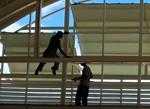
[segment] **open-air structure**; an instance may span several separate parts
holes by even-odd
[[[107,0],[102,0],[102,3],[89,2],[93,0],[86,0],[75,2],[77,0],[0,0],[0,41],[1,45],[0,52],[1,50],[0,63],[0,108],[31,109],[45,109],[49,108],[62,109],[76,108],[83,109],[81,108],[87,109],[91,108],[98,109],[131,109],[149,109],[150,103],[150,4],[143,1],[145,0],[139,0],[138,3],[107,3]],[[88,102],[88,106],[74,106],[76,90],[79,83],[71,80],[73,77],[80,76],[82,68],[78,65],[82,62],[86,62],[90,67],[94,76],[91,80]],[[42,54],[49,42],[49,39],[58,31],[67,31],[70,33],[64,36],[61,43],[63,49],[71,58],[63,58],[61,55],[60,58],[42,58]],[[5,28],[22,18],[27,19],[27,24],[12,32],[5,31]],[[44,26],[40,23],[48,18],[52,18],[55,14],[60,15],[59,22],[64,25]],[[64,6],[43,16],[42,15],[42,8],[48,6],[52,7],[52,4],[63,1]],[[34,75],[35,70],[40,62],[44,62],[48,63],[44,67],[42,72],[38,75]],[[52,75],[51,68],[54,62],[60,62],[60,66],[56,76]]]

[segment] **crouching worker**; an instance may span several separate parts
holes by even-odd
[[[60,40],[61,38],[62,40],[63,34],[69,34],[69,32],[66,32],[64,33],[60,31],[59,31],[54,35],[53,35],[49,42],[49,44],[47,48],[43,53],[43,58],[58,58],[59,57],[57,53],[57,50],[59,50],[61,54],[65,57],[69,58],[71,56],[67,56],[64,52],[61,47]],[[42,71],[43,68],[46,63],[42,62],[38,65],[38,66],[35,72],[35,75],[38,75],[39,71]],[[51,67],[52,73],[54,75],[56,75],[56,69],[57,71],[59,67],[59,63],[57,62],[55,62],[53,67]]]

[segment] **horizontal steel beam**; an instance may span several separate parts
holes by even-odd
[[[70,58],[47,58],[37,57],[39,58],[31,57],[26,57],[20,56],[18,57],[0,57],[0,62],[86,62],[90,63],[97,62],[150,62],[150,56],[77,56]]]
[[[117,30],[118,29],[122,30],[120,29],[139,29],[139,26],[133,26],[135,27],[131,26],[127,26],[129,27],[123,26],[117,26],[119,27],[112,26],[108,26],[104,28],[107,29],[111,29],[115,30],[116,29]],[[92,27],[94,26],[90,27],[92,26],[80,26],[76,27],[69,27],[69,29],[82,29],[80,30],[85,29],[103,29],[103,27],[102,26],[98,26]],[[57,27],[56,26],[54,27],[41,27],[41,30],[46,30],[55,29],[53,30],[57,29],[60,30],[58,29],[62,29],[63,31],[64,27],[59,27],[61,26]],[[25,27],[23,28],[21,29],[23,30],[29,30],[29,27]],[[144,29],[150,29],[150,27],[145,26],[145,27],[142,28]],[[32,30],[35,30],[35,27],[31,27]],[[150,22],[149,21],[149,23],[150,23]]]
[[[113,75],[109,74],[111,75],[104,75],[105,77],[105,79],[137,79],[138,77],[138,75],[121,75],[123,74],[117,75]],[[45,78],[46,79],[47,78],[51,78],[55,79],[58,78],[62,78],[62,74],[58,74],[54,76],[55,75],[46,74],[42,74],[37,76],[34,74],[29,74],[28,73],[29,78],[34,78],[38,79]],[[3,78],[16,78],[14,79],[19,78],[26,78],[26,76],[27,74],[7,74],[3,73],[5,74],[0,74],[0,77]],[[70,75],[68,73],[67,78],[67,79],[71,79],[78,76],[82,76],[80,74],[76,74]],[[146,79],[144,80],[146,80],[150,78],[150,75],[140,75],[142,76],[142,80]],[[100,74],[98,75],[94,74],[93,78],[91,79],[101,79],[101,75]],[[8,80],[7,80],[8,83],[10,81]],[[2,82],[6,82],[7,81],[2,81]],[[12,82],[11,79],[10,82]],[[16,81],[18,81],[17,79]]]
[[[65,105],[61,106],[63,105],[43,105],[37,104],[39,105],[29,104],[26,105],[22,104],[24,105],[20,104],[13,104],[15,105],[9,104],[10,105],[6,104],[1,104],[0,107],[2,109],[28,109],[26,108],[33,109],[31,108],[36,109],[47,109],[51,108],[56,109],[71,109],[69,108],[74,109],[92,109],[90,108],[99,109],[112,109],[110,108],[119,109],[149,109],[150,107],[150,106],[141,106],[137,107],[137,105],[130,105],[132,104],[128,105],[123,105],[125,106],[121,105],[114,105],[116,104],[112,105],[107,105],[107,104],[103,106],[104,105],[95,105],[81,106]]]

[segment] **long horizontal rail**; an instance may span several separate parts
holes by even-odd
[[[103,75],[106,77],[103,79],[137,79],[138,75],[124,75],[120,74],[122,75]],[[48,78],[48,79],[52,78],[53,79],[58,78],[62,78],[62,75],[60,74],[58,74],[54,76],[55,75],[45,74],[41,74],[37,76],[37,75],[32,74],[28,74],[29,76],[29,78],[36,78],[37,79],[46,78],[44,79]],[[26,78],[26,74],[0,74],[0,77],[3,78]],[[67,79],[73,79],[71,78],[79,76],[81,75],[77,75],[73,74],[75,75],[67,75]],[[146,79],[150,79],[150,75],[142,75],[142,80]],[[101,75],[95,75],[95,73],[92,79],[101,79]],[[10,81],[8,80],[2,80],[5,81]]]
[[[93,27],[89,26],[81,26],[77,27],[69,27],[69,29],[103,29],[102,25],[101,27],[99,26],[94,26],[96,27],[92,26]],[[117,29],[138,29],[139,31],[139,27],[137,26],[135,26],[133,27],[134,26],[130,27],[132,26],[126,27],[121,26],[115,27],[111,26],[107,26],[106,29],[114,29],[112,30]],[[41,27],[42,30],[46,30],[55,29],[64,29],[64,27],[59,27],[61,26],[57,27],[56,26],[54,27]],[[25,27],[21,30],[29,30],[29,27]],[[143,29],[150,29],[150,27],[143,27]],[[35,27],[31,27],[32,30],[35,30]]]
[[[123,106],[119,105],[107,105],[101,106],[97,105],[99,106],[95,105],[85,106],[80,106],[66,105],[67,106],[63,105],[64,106],[58,105],[43,105],[37,104],[39,105],[29,104],[25,105],[19,104],[9,104],[11,105],[2,104],[1,106],[0,104],[0,108],[7,109],[11,109],[9,108],[14,109],[21,109],[19,108],[24,109],[32,108],[39,109],[50,109],[48,108],[57,109],[71,109],[69,108],[74,109],[92,109],[90,108],[99,109],[109,109],[113,107],[113,108],[118,109],[128,109],[126,108],[132,109],[149,109],[150,107],[150,106],[139,106],[139,108],[137,106],[131,105],[121,105]]]
[[[150,62],[150,56],[77,56],[70,58],[47,58],[37,57],[39,58],[31,57],[26,57],[20,56],[18,57],[0,57],[0,62],[86,62],[90,63],[97,62]]]

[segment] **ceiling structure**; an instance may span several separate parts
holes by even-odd
[[[134,56],[138,56],[139,54],[139,47],[140,15],[140,8],[139,10],[140,5],[138,4],[107,4],[106,6],[105,17],[103,13],[104,8],[103,4],[74,4],[76,5],[72,5],[72,8],[75,21],[75,27],[78,34],[79,43],[81,48],[81,52],[82,56]],[[104,65],[104,74],[127,75],[131,74],[132,75],[137,74],[137,63],[116,63],[108,64],[108,66],[106,62],[106,65]],[[142,40],[142,55],[145,56],[149,56],[150,54],[150,48],[149,50],[150,42],[149,32],[150,16],[150,5],[146,4],[145,6],[144,4],[144,18]],[[98,71],[100,72],[101,70],[99,65],[98,65],[99,70],[94,67],[93,66],[94,72]]]
[[[95,4],[91,5],[91,4],[79,4],[75,5],[72,5],[73,12],[76,23],[75,28],[77,28],[77,32],[80,33],[79,36],[79,43],[80,41],[82,55],[92,55],[90,56],[102,55],[102,48],[103,34],[105,38],[104,41],[104,55],[117,55],[117,56],[121,55],[125,56],[126,55],[131,55],[135,56],[138,55],[139,32],[140,14],[139,5],[137,4],[108,4],[106,7],[105,22],[103,25],[103,5]],[[149,32],[150,16],[149,12],[150,10],[150,5],[146,4],[148,5],[144,5],[144,21],[143,26],[144,24],[143,35],[143,55],[148,55],[150,54],[150,50],[148,49],[150,40],[149,36],[150,30]],[[86,49],[87,45],[89,47]]]
[[[27,15],[36,10],[36,1],[34,0],[23,0],[21,3],[20,0],[1,0],[2,4],[0,6],[0,30],[1,30],[13,23]],[[43,2],[42,6],[44,7],[60,0],[43,0]],[[11,6],[11,10],[10,8]]]
[[[110,4],[106,6],[106,13],[104,18],[103,15],[103,8],[104,8],[102,4],[86,4],[82,3],[80,4],[75,4],[71,5],[72,10],[75,22],[75,26],[74,27],[77,34],[82,57],[83,56],[135,56],[139,56],[139,33],[140,15],[139,4]],[[15,33],[16,34],[2,33],[2,39],[4,43],[5,47],[5,52],[7,56],[28,56],[28,34],[24,33],[25,34]],[[138,63],[127,63],[123,62],[119,63],[117,62],[115,63],[104,63],[106,67],[103,74],[110,75],[123,75],[121,74],[129,75],[127,74],[136,75],[137,73]],[[144,8],[144,21],[142,45],[142,56],[149,56],[150,54],[149,46],[150,46],[149,30],[149,26],[150,14],[148,13],[150,10],[150,5],[145,3]],[[51,36],[48,34],[41,34],[40,45],[40,55],[46,47]],[[101,63],[97,64],[93,64],[89,63],[89,64],[93,71],[95,75],[101,75]],[[74,49],[74,41],[73,36],[69,41],[69,46],[68,53],[71,54],[77,55]],[[33,38],[34,34],[32,34],[31,39],[31,51],[30,56],[33,56]],[[23,5],[27,5],[26,9],[32,1],[22,4]],[[19,42],[13,42],[12,39],[17,39]],[[121,72],[123,67],[126,73]],[[34,10],[28,10],[28,14]],[[13,18],[13,15],[10,15],[8,18]],[[11,70],[14,72],[19,72],[17,70]],[[35,11],[35,3],[33,8]],[[14,12],[15,15],[19,12]],[[50,3],[56,2],[55,0]],[[6,17],[0,17],[3,19]],[[15,3],[19,1],[16,0]],[[11,67],[14,69],[16,67]],[[47,71],[50,69],[48,67]],[[143,70],[143,74],[145,74],[144,72]],[[7,19],[7,15],[6,18]]]
[[[145,3],[144,8],[144,18],[142,36],[142,43],[139,39],[140,35],[140,17],[141,19],[140,10],[140,5],[136,4],[107,4],[105,8],[107,13],[103,14],[104,9],[104,5],[100,4],[73,4],[71,6],[75,22],[74,28],[76,33],[70,34],[68,49],[68,54],[77,56],[77,55],[74,49],[74,34],[78,35],[78,39],[81,52],[81,56],[139,56],[139,47],[142,47],[142,56],[150,56],[150,48],[149,50],[150,42],[149,34],[150,12],[150,5]],[[2,80],[4,88],[3,90],[7,91],[7,87],[14,88],[19,87],[18,89],[13,90],[18,90],[23,92],[22,97],[25,91],[20,88],[21,84],[22,85],[26,86],[26,90],[30,90],[27,98],[27,103],[39,103],[51,104],[55,103],[56,104],[60,102],[61,94],[60,95],[61,90],[59,85],[64,86],[63,82],[61,81],[62,73],[63,65],[61,64],[56,78],[49,74],[52,63],[48,63],[40,74],[39,76],[35,77],[34,72],[35,68],[37,67],[38,63],[25,63],[9,62],[10,70],[11,75],[0,75],[4,78],[9,81]],[[114,83],[108,81],[103,83],[104,91],[104,101],[99,97],[103,93],[99,93],[100,89],[99,87],[103,85],[99,82],[94,81],[92,84],[91,97],[90,104],[99,104],[100,99],[104,104],[112,104],[116,103],[120,104],[120,98],[116,99],[118,92],[118,87],[124,87],[124,93],[131,93],[125,89],[130,89],[137,90],[132,93],[136,94],[138,93],[139,84],[136,82],[128,84],[123,82],[121,85],[120,81],[127,79],[132,79],[137,80],[138,78],[139,62],[124,62],[94,63],[90,62],[92,63],[88,63],[94,75],[94,79],[108,79],[112,79],[119,80],[119,82]],[[6,56],[33,56],[33,40],[34,34],[22,33],[1,33],[1,39],[4,45],[4,52]],[[6,2],[4,0],[1,6],[0,11],[0,29],[2,29],[35,10],[35,0],[27,0],[20,2],[20,0],[9,0]],[[81,74],[80,73],[81,68],[75,63],[68,63],[67,72],[66,82],[67,88],[67,96],[66,100],[69,105],[70,101],[70,88],[73,83],[75,89],[78,85],[70,80],[73,76]],[[40,36],[40,56],[46,47],[48,43],[50,38],[53,34],[49,34],[41,33]],[[142,62],[141,67],[141,74],[145,76],[150,75],[149,66]],[[53,3],[59,0],[43,0],[43,6],[45,6]],[[126,100],[130,101],[133,96],[128,95],[128,99],[126,96],[121,97],[124,101],[122,103],[126,104]],[[15,93],[17,97],[15,98],[14,102],[22,103],[21,98],[18,94]],[[53,95],[54,99],[48,98],[49,90],[51,96]],[[11,104],[11,100],[15,97],[10,97],[7,102]],[[114,97],[109,102],[110,98],[107,94]],[[137,104],[138,101],[134,101],[130,104]],[[7,92],[12,96],[13,96],[11,92]],[[142,87],[147,88],[145,84]],[[7,95],[4,91],[2,94]],[[111,88],[116,88],[117,90],[113,91],[115,90]],[[120,93],[123,89],[119,89]],[[49,87],[55,89],[48,89]],[[29,44],[29,40],[32,42]],[[62,40],[62,46],[64,43]],[[100,76],[104,74],[104,77]],[[43,94],[44,91],[47,94]],[[58,94],[54,94],[55,91]],[[33,92],[36,93],[32,95]],[[43,101],[40,99],[44,99]]]

